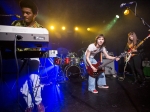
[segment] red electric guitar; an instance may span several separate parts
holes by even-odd
[[[97,70],[97,72],[93,72],[92,68],[89,66],[87,66],[87,71],[90,76],[95,78],[96,77],[102,73],[103,71],[104,73],[104,67],[106,67],[106,65],[114,61],[115,59],[116,61],[116,58],[120,58],[125,56],[126,55],[126,51],[125,53],[121,53],[121,55],[119,55],[119,56],[114,59],[102,64],[99,62],[96,64],[92,64]]]

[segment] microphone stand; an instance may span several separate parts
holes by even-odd
[[[129,6],[126,6],[129,10],[135,14],[135,17],[137,17],[142,21],[143,25],[149,28],[150,30],[150,25],[146,22],[145,21],[143,18],[139,17],[136,13],[136,7],[134,12]],[[136,2],[136,6],[137,8],[137,4]]]

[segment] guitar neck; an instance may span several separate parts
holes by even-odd
[[[145,38],[135,47],[136,49],[142,45],[145,41],[146,40],[150,37],[149,36]]]
[[[117,57],[112,60],[107,61],[109,62],[104,63],[98,67],[100,67],[100,68],[104,67],[108,64],[114,61]]]

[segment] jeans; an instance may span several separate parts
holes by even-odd
[[[88,82],[88,90],[91,91],[95,90],[96,89],[95,84],[96,86],[96,78],[94,78],[89,75]],[[97,77],[97,85],[99,86],[106,85],[106,80],[105,75],[106,74],[102,73]],[[98,62],[93,58],[89,58],[89,59],[92,64],[96,64]],[[86,59],[84,55],[84,59],[83,59],[86,64],[87,65],[88,65],[86,61]]]

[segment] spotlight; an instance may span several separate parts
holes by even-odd
[[[90,31],[92,29],[88,28],[87,27],[87,31]]]
[[[50,29],[53,30],[54,30],[54,26],[50,26]]]
[[[78,27],[75,27],[75,30],[78,31]]]
[[[119,18],[119,15],[116,15],[116,18]]]
[[[63,26],[62,29],[63,30],[67,29]]]
[[[128,15],[129,13],[129,9],[127,9],[124,11],[124,15]]]

